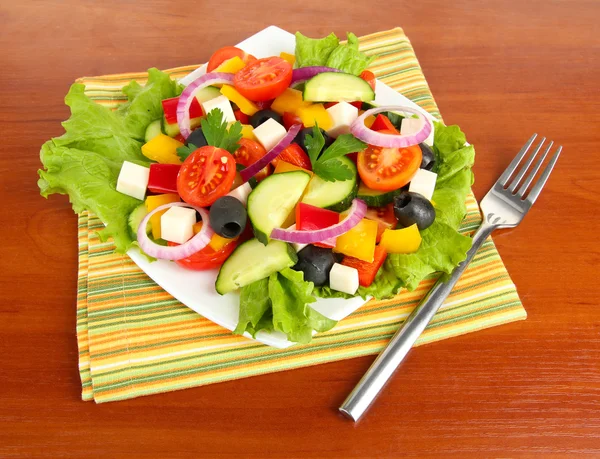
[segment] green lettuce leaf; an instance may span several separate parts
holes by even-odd
[[[376,57],[375,56],[369,57],[359,51],[358,37],[351,33],[347,33],[347,43],[338,45],[331,53],[328,58],[326,64],[327,67],[335,68],[347,73],[353,74],[358,76],[373,62]]]
[[[332,33],[326,37],[321,39],[313,39],[305,36],[299,32],[296,33],[295,63],[297,67],[318,66],[325,66],[330,55],[339,45],[339,40],[336,35]]]
[[[104,240],[113,237],[118,252],[123,253],[131,247],[135,239],[128,226],[129,213],[142,202],[117,192],[116,183],[123,162],[128,161],[147,166],[150,162],[141,152],[145,131],[149,123],[163,116],[161,100],[176,96],[177,86],[167,75],[155,69],[150,69],[147,85],[143,86],[132,82],[123,89],[129,101],[115,111],[95,103],[84,94],[85,85],[73,84],[64,100],[71,110],[71,117],[62,124],[66,132],[61,136],[50,140],[41,147],[40,156],[43,167],[38,173],[40,177],[38,183],[41,195],[45,197],[55,193],[68,194],[74,210],[78,214],[86,209],[95,212],[107,227],[98,233]]]
[[[234,333],[243,334],[246,330],[254,336],[260,330],[277,330],[285,333],[290,341],[302,343],[311,342],[313,330],[320,332],[326,331],[334,327],[337,322],[324,316],[308,305],[316,300],[313,294],[314,284],[304,280],[303,273],[287,268],[279,272],[241,288],[239,321]]]
[[[257,330],[256,329],[259,322],[271,306],[271,301],[267,293],[268,291],[269,279],[265,278],[250,284],[241,288],[240,293],[240,307],[238,324],[233,333],[242,334],[251,327],[253,336]]]

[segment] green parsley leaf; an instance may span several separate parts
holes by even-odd
[[[177,148],[176,152],[182,162],[186,160],[188,156],[192,154],[198,147],[192,144],[188,144],[187,146],[185,145],[181,147]]]
[[[224,116],[223,111],[217,108],[209,112],[206,117],[201,120],[201,125],[202,131],[209,145],[219,148],[223,148],[233,154],[239,147],[238,141],[242,138],[242,128],[241,123],[237,120],[228,130],[227,124],[224,120]]]
[[[313,165],[316,164],[319,155],[325,144],[324,138],[320,129],[319,128],[316,122],[313,128],[313,135],[307,135],[305,139],[305,144],[310,160]]]
[[[313,172],[326,181],[345,181],[353,178],[354,174],[339,158],[332,158],[332,159],[317,162],[313,167]]]
[[[347,154],[362,151],[367,147],[367,144],[358,139],[351,134],[342,134],[323,152],[319,158],[318,162],[325,162],[331,159],[346,155]]]

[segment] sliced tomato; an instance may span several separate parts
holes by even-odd
[[[299,116],[294,113],[290,112],[284,112],[283,115],[283,121],[284,127],[288,130],[295,124],[301,124],[302,126],[302,122]]]
[[[366,214],[365,218],[372,220],[377,221],[378,227],[376,242],[379,243],[381,239],[382,233],[387,229],[394,229],[398,223],[395,217],[393,207],[391,203],[386,206],[382,207],[369,207]]]
[[[184,162],[178,175],[177,184],[177,190],[182,199],[190,204],[205,207],[210,205],[217,199],[230,191],[236,172],[235,160],[229,152],[223,149],[210,146],[204,146],[194,151]]]
[[[376,131],[390,131],[398,136],[399,132],[398,131],[386,115],[378,114],[375,120],[369,129]]]
[[[267,101],[275,98],[285,91],[291,83],[292,75],[292,66],[285,60],[279,57],[271,57],[254,61],[236,73],[234,77],[234,86],[243,96],[253,101]]]
[[[356,164],[357,162],[358,157],[358,153],[354,152],[356,153],[350,153],[346,155],[348,158]]]
[[[345,256],[341,264],[347,266],[357,269],[359,276],[359,285],[366,287],[370,286],[375,278],[377,273],[387,257],[387,253],[383,247],[378,244],[375,249],[373,262],[369,263],[350,256]]]
[[[242,138],[238,143],[240,146],[234,154],[235,161],[239,164],[247,167],[254,163],[267,153],[265,149],[260,143],[250,139]],[[254,176],[259,182],[271,174],[271,166],[269,164]]]
[[[234,111],[234,115],[236,119],[237,120],[241,123],[246,125],[249,124],[249,116],[245,114],[240,110],[239,109]]]
[[[366,70],[360,74],[360,78],[364,80],[370,85],[373,90],[375,90],[375,80],[376,80],[375,76],[372,71]]]
[[[273,102],[273,100],[268,100],[264,101],[254,101],[255,105],[260,109],[258,110],[265,110],[270,109],[271,106]]]
[[[403,148],[386,148],[370,145],[364,150],[359,152],[357,164],[359,174],[361,179],[367,187],[377,190],[386,191],[396,190],[409,183],[419,168],[422,160],[422,153],[419,145]],[[391,131],[379,131],[382,133],[393,134]]]
[[[173,137],[173,138],[178,141],[184,144],[185,144],[186,140],[181,133],[178,134]]]
[[[184,268],[192,270],[206,270],[215,268],[221,266],[230,255],[238,244],[238,240],[232,240],[232,242],[228,243],[219,250],[217,251],[208,246],[190,256],[180,260],[176,260],[176,263]],[[169,246],[176,246],[176,243],[168,242]]]
[[[292,143],[271,162],[275,167],[279,161],[284,161],[302,168],[307,170],[312,171],[312,167],[311,162],[308,156],[304,151],[297,143]]]
[[[237,56],[241,58],[245,63],[249,63],[254,61],[257,59],[255,57],[234,46],[226,46],[217,50],[211,57],[208,63],[207,68],[207,72],[211,72],[221,65],[225,61]]]

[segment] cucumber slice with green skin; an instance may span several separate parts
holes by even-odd
[[[358,188],[357,197],[365,202],[369,206],[377,207],[381,207],[386,205],[392,202],[394,197],[402,193],[402,189],[395,190],[386,192],[384,191],[374,190],[369,188],[361,182]]]
[[[355,164],[348,158],[343,156],[338,158],[349,168],[353,171],[353,178],[345,181],[326,181],[315,175],[314,175],[309,184],[306,192],[302,199],[303,203],[339,212],[346,210],[351,206],[353,200],[356,196],[358,187],[357,170]]]
[[[166,135],[170,137],[174,137],[180,133],[180,131],[179,127],[177,123],[170,124],[166,122],[166,119],[163,115],[162,124],[162,130]]]
[[[375,94],[373,90],[367,82],[359,77],[351,74],[328,72],[323,72],[314,77],[306,82],[303,94],[304,101],[321,102],[336,102],[345,101],[349,102],[358,101],[371,101],[375,99]]]
[[[266,245],[273,229],[281,226],[299,201],[310,180],[310,174],[303,171],[293,171],[271,175],[260,182],[249,195],[247,203],[248,216],[252,224],[255,236],[261,242]]]
[[[276,272],[296,264],[298,260],[295,250],[291,245],[281,241],[272,241],[265,245],[255,238],[239,245],[221,267],[215,285],[216,291],[222,295],[267,277]]]
[[[204,88],[197,92],[195,96],[197,100],[201,103],[202,103],[220,96],[221,94],[220,90],[218,88],[211,86],[209,86]]]
[[[148,125],[148,126],[145,133],[145,141],[146,143],[153,139],[155,137],[162,133],[161,126],[161,122],[160,120],[156,120],[152,122]]]
[[[134,209],[129,216],[128,222],[130,230],[131,230],[133,235],[137,235],[138,228],[141,222],[148,212],[144,202],[142,203]],[[151,226],[147,225],[146,231],[147,235],[151,233]]]

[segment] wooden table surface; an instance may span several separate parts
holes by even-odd
[[[0,266],[0,457],[176,457],[384,457],[448,455],[487,457],[590,454],[600,455],[600,339],[598,217],[600,178],[600,44],[597,32],[600,9],[598,0],[547,1],[499,0],[493,2],[424,0],[381,2],[263,0],[260,6],[241,1],[209,2],[123,1],[3,1],[0,7],[0,81],[2,244]],[[401,25],[410,37],[446,122],[460,125],[477,149],[475,194],[480,198],[533,131],[549,136],[564,146],[564,153],[536,207],[518,229],[498,234],[495,240],[530,316],[527,320],[415,349],[367,417],[356,425],[338,415],[336,409],[373,360],[368,357],[104,405],[81,402],[75,331],[75,303],[77,262],[76,219],[65,197],[40,198],[36,184],[39,146],[62,131],[59,122],[69,117],[62,100],[71,82],[78,76],[141,70],[154,66],[163,68],[205,61],[215,48],[237,42],[270,24],[314,36],[352,31],[359,35]]]

